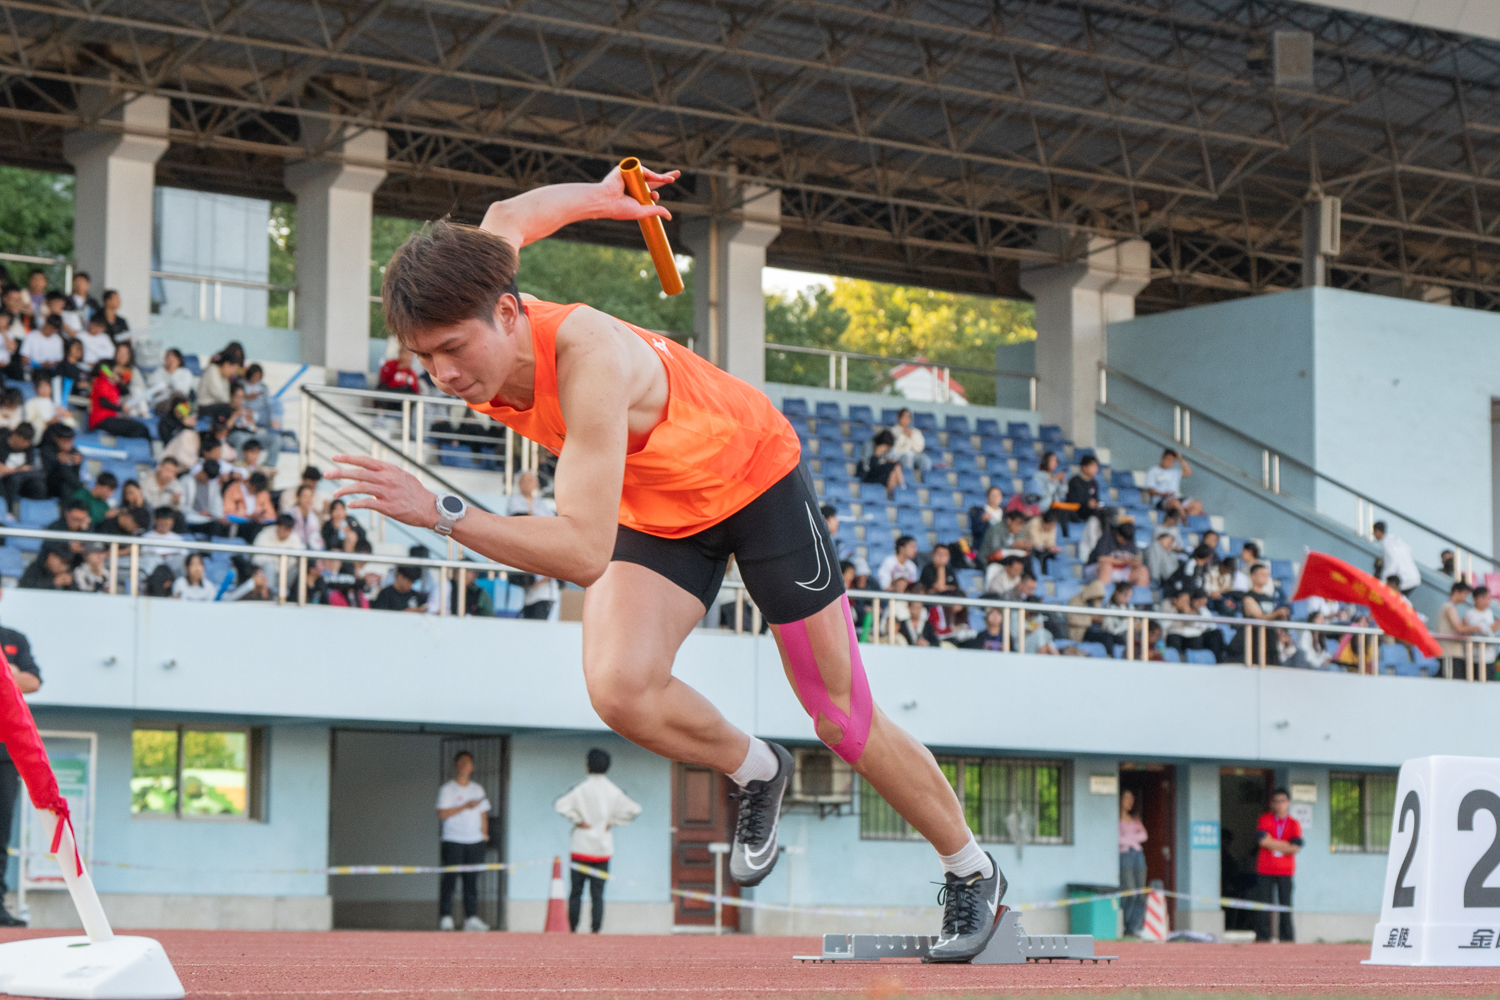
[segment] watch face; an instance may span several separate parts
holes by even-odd
[[[444,511],[451,515],[458,515],[463,511],[464,507],[463,501],[457,496],[448,495],[441,498],[440,504]]]

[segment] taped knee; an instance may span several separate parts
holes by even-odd
[[[861,659],[848,599],[841,595],[840,602],[847,630],[851,678],[849,711],[845,712],[833,701],[823,680],[804,620],[779,626],[796,688],[804,706],[820,730],[818,736],[841,758],[851,764],[859,761],[868,739],[873,715],[873,704]],[[828,742],[822,731],[821,719],[838,727],[840,738],[835,742]]]

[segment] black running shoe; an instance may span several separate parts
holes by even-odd
[[[28,927],[27,922],[13,916],[2,907],[0,907],[0,927]]]
[[[769,780],[752,782],[729,796],[740,801],[734,839],[730,859],[730,875],[741,886],[756,886],[769,875],[777,859],[777,831],[782,800],[794,768],[794,762],[788,751],[777,743],[767,741],[778,762],[778,773]]]
[[[1007,890],[1007,883],[997,863],[986,853],[993,867],[993,874],[987,879],[976,873],[964,878],[948,872],[938,894],[938,903],[945,908],[941,933],[929,952],[926,961],[936,963],[962,963],[971,961],[985,949],[998,924],[1001,900]]]

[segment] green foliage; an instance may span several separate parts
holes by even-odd
[[[295,258],[296,207],[293,203],[272,202],[268,222],[269,256],[268,282],[273,284],[296,285]],[[274,327],[288,327],[288,306],[286,293],[273,292],[269,294],[267,325]]]
[[[132,776],[138,778],[175,777],[177,762],[177,732],[173,730],[150,730],[138,729],[133,732],[133,761]]]
[[[378,297],[381,293],[381,287],[387,264],[395,252],[410,234],[425,225],[422,221],[377,216],[372,220],[370,294]],[[370,318],[370,336],[380,338],[388,337],[383,310],[379,303],[371,302],[369,306]]]
[[[187,730],[183,733],[182,752],[184,772],[189,769],[244,770],[246,758],[246,735],[242,732],[198,731]]]
[[[923,357],[942,364],[994,368],[996,346],[1035,338],[1034,308],[1028,303],[836,277],[831,287],[813,287],[795,295],[767,295],[767,341],[893,357]],[[820,356],[769,353],[767,361],[767,380],[794,384],[827,385],[828,361]],[[851,361],[847,370],[850,390],[873,392],[889,391],[889,364]],[[966,372],[954,378],[964,386],[972,403],[991,402],[995,393],[995,378]]]
[[[71,257],[73,253],[74,181],[70,175],[48,173],[12,167],[0,167],[0,251],[33,256]],[[11,281],[23,286],[34,264],[7,263],[5,267]],[[61,289],[63,284],[63,268],[47,268],[51,285]]]
[[[562,303],[582,302],[625,321],[649,329],[685,336],[693,332],[693,269],[679,258],[685,290],[677,296],[665,296],[646,250],[630,250],[552,239],[542,240],[523,249],[518,284],[521,290],[544,300]]]

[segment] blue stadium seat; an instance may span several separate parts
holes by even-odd
[[[848,440],[861,445],[872,439],[874,433],[871,423],[851,421],[849,427]]]
[[[1059,425],[1040,425],[1038,435],[1040,440],[1050,445],[1054,444],[1059,445],[1065,440],[1062,429]]]
[[[939,429],[936,418],[936,415],[930,412],[918,412],[913,414],[913,426],[924,432],[937,433]]]
[[[883,408],[881,412],[881,417],[880,422],[881,426],[890,427],[896,425],[899,412],[898,408]]]
[[[107,471],[115,475],[122,487],[125,482],[139,479],[139,474],[135,462],[126,462],[110,461],[101,463],[101,473]]]
[[[1055,586],[1055,595],[1053,599],[1053,603],[1065,604],[1082,590],[1082,584],[1075,579],[1063,578],[1058,580]],[[1055,561],[1053,567],[1056,573],[1058,565]]]
[[[806,399],[802,398],[783,398],[782,409],[783,414],[789,417],[797,416],[806,417],[810,414]]]
[[[1117,503],[1122,506],[1133,507],[1144,507],[1145,503],[1141,491],[1132,487],[1127,489],[1123,488],[1118,490],[1117,498]]]
[[[837,402],[827,401],[820,401],[816,403],[814,415],[820,420],[828,419],[836,421],[842,419],[842,413],[841,408]]]
[[[949,415],[945,417],[943,429],[950,434],[956,433],[958,434],[967,435],[971,433],[968,418],[962,415]]]
[[[1181,663],[1181,657],[1177,649],[1170,647],[1164,647],[1162,653],[1164,662]]]
[[[1130,598],[1130,605],[1137,607],[1148,606],[1155,603],[1155,596],[1150,586],[1137,586],[1133,588]]]
[[[42,528],[56,521],[60,517],[58,501],[54,499],[36,500],[22,498],[20,501],[19,522],[22,527]]]
[[[1007,455],[1004,439],[994,436],[981,436],[978,451],[985,456],[1001,457]]]
[[[1412,665],[1411,657],[1406,647],[1398,644],[1381,644],[1380,665],[1382,669],[1406,667]]]
[[[0,546],[0,576],[19,578],[24,571],[22,555],[22,550],[14,545]]]
[[[1076,647],[1080,652],[1087,656],[1095,658],[1108,658],[1108,653],[1104,644],[1095,642],[1079,642]]]
[[[968,453],[974,451],[971,437],[967,434],[949,431],[947,435],[946,449],[956,453]]]
[[[1122,488],[1138,488],[1133,471],[1126,469],[1114,469],[1111,474],[1110,485]]]
[[[1270,562],[1270,568],[1272,577],[1278,580],[1295,580],[1296,574],[1291,560],[1277,559],[1272,559]]]
[[[1206,532],[1212,530],[1212,523],[1210,517],[1206,515],[1190,515],[1187,520],[1187,527],[1189,531],[1201,535]]]
[[[977,471],[971,471],[960,469],[957,478],[957,488],[966,494],[977,493],[982,501],[986,488],[982,475]]]
[[[102,434],[95,432],[84,432],[75,434],[74,447],[81,449],[85,448],[108,449],[112,447],[104,443]]]
[[[152,462],[152,452],[149,440],[138,438],[122,438],[116,437],[114,448],[126,453],[132,462],[148,464]]]
[[[843,433],[839,422],[833,419],[819,418],[817,422],[816,436],[822,440],[843,441]]]
[[[839,500],[860,500],[862,495],[860,488],[864,485],[857,480],[840,480],[830,479],[826,481],[825,496]]]
[[[337,374],[336,385],[341,388],[362,389],[368,389],[368,378],[365,372],[339,371]]]
[[[791,425],[800,438],[809,438],[812,436],[806,416],[788,416],[788,420]]]
[[[916,507],[921,505],[921,503],[917,489],[914,487],[900,487],[895,490],[895,494],[893,499],[896,504],[905,507]]]
[[[1036,461],[1039,457],[1036,449],[1033,443],[1028,439],[1013,439],[1013,444],[1011,452],[1012,457],[1021,458],[1026,458]]]
[[[1038,471],[1039,463],[1034,457],[1017,457],[1016,464],[1015,476],[1022,480],[1027,480]],[[1000,474],[1005,475],[1005,469]]]
[[[959,585],[967,594],[972,595],[979,593],[983,588],[984,575],[982,571],[971,569],[962,569],[955,572],[955,577]]]
[[[882,485],[877,483],[860,483],[859,499],[865,502],[884,502],[887,498],[886,488]]]
[[[874,424],[872,408],[866,405],[850,405],[848,412],[848,419],[852,422],[860,422],[868,424]]]
[[[954,503],[951,491],[947,490],[934,488],[929,490],[928,502],[927,506],[933,508],[946,509],[950,510],[954,508]]]
[[[201,377],[202,373],[202,363],[198,354],[188,354],[183,356],[183,365],[196,377]]]
[[[1423,658],[1416,661],[1414,665],[1420,675],[1435,678],[1441,676],[1441,661],[1436,658]]]
[[[955,470],[960,473],[979,473],[979,465],[977,460],[974,455],[963,452],[955,453],[952,465]]]
[[[158,439],[160,435],[159,428],[159,422],[160,418],[157,415],[153,414],[147,417],[137,418],[145,425],[153,440]],[[293,433],[287,430],[283,430],[283,434]],[[294,446],[291,450],[296,450]]]
[[[937,533],[939,542],[947,542],[956,541],[966,533],[956,512],[940,510],[934,513],[933,530]]]
[[[1209,665],[1216,665],[1217,662],[1212,651],[1204,649],[1190,649],[1186,651],[1187,662],[1192,664]]]
[[[975,428],[977,433],[982,436],[1001,437],[1001,432],[999,426],[998,421],[990,418],[979,418],[976,422]]]
[[[1032,440],[1032,433],[1030,425],[1024,422],[1007,422],[1006,436],[1016,439],[1027,440]]]

